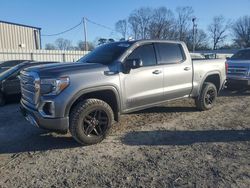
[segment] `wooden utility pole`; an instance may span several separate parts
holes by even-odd
[[[196,19],[195,16],[192,20],[193,24],[193,38],[192,36],[193,40],[193,46],[192,51],[195,52],[196,40],[196,33],[197,25],[195,23]]]
[[[83,17],[83,21],[84,31],[84,37],[85,45],[84,43],[85,49],[85,51],[88,51],[87,36],[87,30],[86,23],[86,19],[87,18]]]

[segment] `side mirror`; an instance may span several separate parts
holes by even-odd
[[[128,59],[127,61],[126,59],[125,66],[129,69],[135,69],[143,66],[143,61],[140,59]]]

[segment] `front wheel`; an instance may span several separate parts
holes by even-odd
[[[2,93],[0,91],[0,106],[4,106],[5,104],[5,99]]]
[[[113,112],[110,106],[105,102],[101,100],[95,99],[88,99],[78,103],[72,110],[70,116],[70,131],[72,136],[75,140],[81,144],[86,145],[95,144],[101,142],[107,135],[111,127],[113,119],[114,119]]]
[[[217,90],[216,86],[212,83],[208,82],[205,82],[203,85],[202,89],[199,96],[195,99],[195,102],[198,109],[202,111],[209,110],[214,106],[217,96]]]

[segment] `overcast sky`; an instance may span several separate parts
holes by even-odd
[[[164,6],[174,11],[179,6],[192,6],[195,12],[195,15],[198,19],[198,27],[206,30],[213,17],[217,15],[222,15],[229,19],[234,20],[244,15],[250,15],[250,0],[171,0],[84,0],[39,0],[1,0],[0,5],[0,20],[19,23],[29,25],[40,27],[42,28],[42,34],[51,34],[63,31],[77,24],[81,21],[82,17],[86,17],[96,22],[104,25],[113,28],[116,21],[127,17],[134,9],[142,7],[152,7],[154,8]],[[89,23],[87,24],[88,34],[88,40],[92,41],[99,37],[114,38],[118,38],[119,34],[112,33],[110,30]],[[69,39],[74,43],[80,40],[83,40],[83,27],[81,26],[72,31],[62,35],[54,37],[42,37],[42,44],[52,42],[57,38],[61,37]]]

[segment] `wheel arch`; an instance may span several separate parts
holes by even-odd
[[[213,72],[208,72],[203,78],[199,87],[199,95],[205,82],[209,82],[213,83],[216,87],[217,88],[217,92],[219,92],[221,88],[221,73],[218,71],[211,71]]]
[[[79,101],[90,98],[94,98],[102,100],[109,104],[113,110],[114,116],[115,121],[119,121],[120,111],[120,97],[117,89],[113,86],[99,86],[101,87],[96,87],[85,89],[82,90],[76,93],[71,99],[67,106],[66,105],[65,116],[67,117],[69,116],[72,109],[77,103]]]

